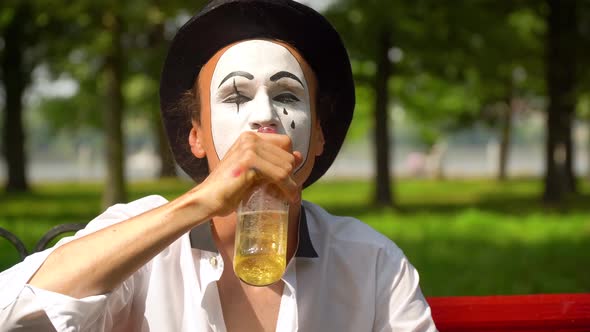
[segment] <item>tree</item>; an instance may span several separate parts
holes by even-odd
[[[29,0],[25,1],[7,0],[0,5],[0,33],[4,46],[0,55],[0,77],[3,84],[5,95],[5,106],[3,124],[2,150],[8,169],[8,177],[5,186],[5,191],[29,191],[29,183],[27,175],[26,136],[23,120],[23,116],[26,107],[23,100],[24,93],[31,82],[33,70],[47,58],[55,48],[51,45],[57,41],[59,23],[59,17],[51,18],[43,8],[46,0]]]
[[[83,107],[60,110],[62,114],[67,113],[71,116],[66,122],[72,122],[74,112],[86,112],[90,109],[94,109],[94,113],[87,118],[84,113],[76,118],[85,119],[95,119],[95,114],[102,114],[101,125],[105,139],[105,147],[106,175],[102,197],[103,207],[126,201],[126,191],[123,132],[122,130],[124,106],[123,87],[126,69],[126,60],[123,39],[126,24],[122,11],[129,2],[122,4],[111,1],[98,3],[80,0],[60,14],[69,19],[69,23],[61,40],[64,44],[65,56],[53,60],[50,64],[55,73],[66,72],[79,82],[80,89],[73,102],[84,101]],[[70,61],[73,53],[79,61]]]
[[[2,150],[7,164],[8,176],[5,186],[5,191],[29,191],[29,185],[26,172],[25,137],[23,122],[23,96],[26,88],[31,80],[32,64],[26,61],[26,55],[28,45],[33,44],[35,34],[33,30],[35,25],[31,8],[25,1],[14,6],[0,9],[4,17],[8,17],[7,22],[3,22],[2,33],[2,38],[4,45],[1,61],[1,76],[4,84],[5,98],[5,106],[3,124],[3,143]]]
[[[153,130],[157,139],[157,148],[161,163],[159,174],[159,178],[176,177],[176,166],[173,155],[168,142],[167,136],[161,119],[157,101],[154,101],[151,115]],[[153,55],[154,62],[160,64],[160,65],[150,65],[151,71],[150,75],[152,78],[157,80],[159,76],[160,66],[165,61],[164,51],[167,44],[164,33],[164,22],[162,18],[161,20],[154,22],[151,31],[149,32],[150,48],[159,51],[158,53]]]
[[[389,60],[388,52],[392,45],[392,35],[391,28],[384,22],[380,22],[376,40],[377,44],[376,63],[377,70],[373,87],[376,93],[375,103],[374,132],[374,144],[376,151],[376,171],[375,204],[385,206],[394,204],[391,187],[390,164],[390,155],[391,147],[389,143],[390,139],[389,132],[389,118],[388,114],[389,102],[388,82],[392,72],[392,65]]]
[[[104,190],[103,191],[103,206],[107,206],[126,201],[124,148],[122,127],[123,123],[123,118],[124,102],[122,89],[123,83],[123,67],[126,60],[123,54],[122,37],[122,19],[119,13],[110,10],[106,10],[103,15],[103,25],[110,38],[110,47],[107,48],[104,59],[103,71],[105,88],[105,94],[104,123],[103,123],[106,141],[106,152],[107,172]]]
[[[550,203],[560,203],[569,194],[576,192],[576,185],[573,170],[574,153],[572,135],[572,124],[574,117],[576,97],[575,91],[576,85],[577,56],[576,45],[578,45],[578,30],[575,0],[547,0],[547,26],[545,60],[547,92],[549,98],[547,116],[546,161],[546,171],[544,181],[544,201]]]
[[[375,179],[373,203],[379,206],[395,206],[395,196],[392,189],[394,180],[391,174],[390,158],[393,137],[390,126],[391,120],[390,112],[392,105],[390,84],[394,75],[397,75],[398,68],[393,66],[390,56],[394,46],[402,47],[408,44],[408,37],[414,35],[414,23],[420,18],[410,15],[410,9],[403,2],[395,1],[384,2],[380,1],[341,0],[326,11],[326,15],[342,36],[353,62],[361,63],[368,62],[374,66],[374,71],[362,73],[354,72],[355,80],[363,82],[374,91],[373,128],[373,145],[375,149]]]
[[[100,128],[105,134],[105,156],[107,172],[103,194],[103,204],[107,206],[125,200],[125,182],[124,135],[122,126],[126,118],[125,113],[140,116],[147,116],[153,120],[154,136],[158,139],[163,168],[160,173],[167,176],[175,174],[175,167],[159,117],[157,90],[160,69],[165,55],[167,41],[164,27],[167,20],[173,21],[182,7],[179,3],[174,1],[161,5],[156,3],[148,4],[140,0],[121,3],[110,1],[100,3],[79,0],[73,8],[69,6],[66,14],[70,19],[70,33],[65,35],[68,45],[66,55],[52,62],[53,72],[58,73],[66,72],[78,82],[80,87],[77,94],[68,100],[55,100],[46,102],[44,108],[56,128],[69,128],[87,125]],[[64,109],[70,109],[69,117],[64,117]],[[83,120],[73,124],[72,118]],[[97,118],[95,114],[103,114],[102,118]],[[74,118],[71,113],[78,113]]]
[[[498,132],[499,149],[497,179],[504,180],[507,176],[507,166],[512,134],[511,124],[518,105],[523,105],[521,101],[529,96],[540,94],[542,41],[540,41],[544,27],[544,22],[535,11],[535,3],[504,2],[500,3],[487,0],[458,2],[451,8],[440,2],[430,2],[425,21],[428,26],[435,27],[415,57],[421,62],[423,70],[433,78],[443,82],[432,86],[424,87],[417,96],[408,95],[407,98],[424,98],[419,95],[428,95],[444,86],[446,91],[437,98],[442,102],[433,101],[430,105],[414,108],[412,112],[420,123],[430,126],[439,127],[455,129],[483,121]],[[454,95],[455,103],[444,102]]]
[[[167,39],[165,25],[171,23],[166,20],[173,20],[182,9],[182,4],[173,2],[163,3],[156,1],[146,8],[145,12],[132,20],[130,29],[137,40],[142,40],[146,42],[133,45],[131,52],[136,67],[131,70],[130,76],[143,82],[142,91],[133,97],[128,96],[129,102],[128,106],[131,112],[149,117],[154,138],[157,146],[156,150],[160,158],[161,167],[158,173],[160,178],[176,176],[176,166],[161,119],[159,109],[158,89],[161,67],[164,61],[169,40]]]
[[[501,6],[487,7],[484,11],[488,17],[488,21],[479,25],[477,30],[482,39],[482,44],[474,58],[474,64],[480,78],[481,86],[478,90],[483,106],[483,115],[493,127],[497,128],[499,145],[498,170],[496,177],[500,181],[506,180],[508,176],[507,168],[512,137],[512,124],[515,113],[525,111],[527,98],[542,94],[542,34],[545,28],[543,20],[536,12],[537,6],[534,1],[526,5],[521,5],[517,3],[505,3]],[[495,29],[487,29],[488,25],[493,25]]]
[[[587,122],[587,127],[590,128],[590,2],[586,1],[576,4],[578,5],[577,12],[579,16],[578,25],[580,41],[579,47],[577,48],[579,65],[578,67],[579,79],[578,91],[580,95],[578,99],[577,115],[581,117],[583,121]],[[590,137],[587,138],[586,145],[587,161],[588,167],[586,173],[586,178],[590,181]]]

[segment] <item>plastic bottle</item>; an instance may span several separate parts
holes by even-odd
[[[264,185],[254,189],[252,193],[241,202],[238,208],[238,217],[234,248],[234,258],[233,265],[235,274],[245,283],[256,286],[267,286],[280,280],[286,268],[286,262],[288,227],[289,220],[288,216],[289,204],[281,195],[276,187],[272,185]],[[264,127],[259,132],[275,132],[274,128]]]

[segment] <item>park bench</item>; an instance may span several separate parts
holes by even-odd
[[[478,331],[487,332],[512,331],[541,332],[570,331],[574,332],[590,331],[590,293],[586,294],[547,294],[496,296],[467,296],[433,297],[426,298],[431,307],[433,318],[440,332],[455,332]],[[44,250],[52,240],[62,234],[79,230],[85,227],[85,224],[65,224],[56,226],[47,232],[38,242],[33,252]],[[0,227],[0,235],[12,243],[19,253],[22,261],[29,253],[23,242],[16,236],[10,232]]]
[[[534,295],[478,296],[431,297],[427,299],[431,307],[433,318],[440,332],[483,331],[487,332],[512,331],[548,332],[563,331],[590,331],[590,294],[538,294]]]

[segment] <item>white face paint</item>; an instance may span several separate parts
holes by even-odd
[[[284,46],[263,40],[249,40],[237,44],[229,48],[220,58],[213,73],[210,89],[211,128],[213,141],[218,156],[220,160],[243,131],[257,131],[259,127],[274,127],[277,133],[287,135],[292,139],[293,150],[301,152],[304,159],[302,166],[307,156],[311,131],[311,114],[309,90],[303,72],[296,58]]]

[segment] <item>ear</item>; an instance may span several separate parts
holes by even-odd
[[[206,155],[205,149],[204,149],[202,144],[201,143],[198,127],[198,124],[197,126],[193,125],[188,137],[190,148],[191,146],[191,151],[194,156],[198,158],[204,158]]]
[[[316,135],[315,139],[317,142],[317,144],[314,152],[316,157],[321,156],[324,150],[325,140],[322,128],[320,122],[321,121],[316,121],[316,129],[315,127]]]

